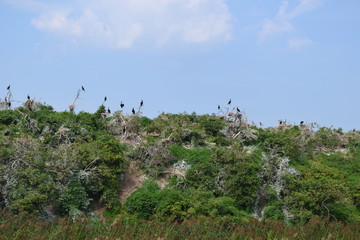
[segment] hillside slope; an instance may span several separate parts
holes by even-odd
[[[91,214],[101,205],[105,206],[107,214],[127,213],[146,219],[155,215],[169,219],[178,220],[191,219],[203,216],[242,221],[254,216],[260,219],[273,219],[291,222],[304,222],[313,216],[326,217],[336,221],[352,222],[360,220],[360,135],[358,131],[344,132],[340,129],[335,129],[313,125],[290,125],[283,123],[274,128],[263,128],[250,124],[242,113],[227,113],[220,116],[188,114],[162,114],[154,119],[141,116],[141,112],[128,116],[119,111],[112,114],[106,113],[104,105],[95,113],[55,112],[52,107],[37,103],[30,110],[27,106],[0,111],[0,208],[15,214],[25,212],[38,215],[50,220],[60,216],[76,216],[82,213]]]

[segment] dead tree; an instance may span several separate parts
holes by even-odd
[[[80,96],[81,92],[84,91],[85,93],[85,90],[83,86],[77,91],[77,92],[76,96],[72,104],[67,107],[69,107],[69,111],[72,112],[74,112],[76,105],[75,106],[76,102]]]
[[[35,103],[34,99],[29,99],[24,103],[26,104],[24,104],[26,108],[30,111],[33,111],[34,107],[33,109],[34,105],[34,101]]]
[[[10,109],[11,107],[12,99],[12,95],[10,87],[10,84],[7,88],[7,93],[3,101],[0,98],[0,109]]]

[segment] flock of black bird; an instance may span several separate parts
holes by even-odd
[[[8,105],[8,107],[11,107],[11,102],[9,101],[8,103],[7,99],[8,100],[5,96],[5,101]],[[123,102],[121,101],[120,106],[122,110],[125,106]],[[140,108],[143,107],[144,103],[142,99],[140,103]],[[136,115],[136,112],[134,108],[132,108],[132,114]],[[236,110],[239,114],[241,112],[239,108],[237,107],[236,106]],[[231,105],[232,101],[230,98],[227,104],[230,105]],[[282,125],[280,124],[286,123],[286,121],[284,122],[281,120],[279,120],[279,124]],[[81,90],[85,92],[85,90],[84,86],[81,86]],[[107,112],[107,113],[111,114],[111,111],[108,107]],[[8,85],[7,90],[9,91],[11,87],[12,86]],[[107,96],[104,97],[104,102],[108,101],[107,100]],[[301,121],[300,124],[301,126],[304,125],[304,121]],[[27,95],[27,99],[29,100],[31,99],[29,95]],[[219,104],[218,106],[218,110],[222,109],[221,108]]]
[[[121,100],[120,107],[122,110],[125,106],[123,102]],[[140,103],[140,108],[143,107],[144,103],[142,99]],[[132,108],[132,112],[135,116],[136,113],[134,108]],[[107,112],[109,114],[111,114],[111,111],[108,107]],[[83,85],[81,88],[81,90],[85,92],[85,89]],[[107,100],[107,96],[105,96],[104,99],[104,104]]]

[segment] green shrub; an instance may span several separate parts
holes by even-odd
[[[159,214],[164,217],[167,217],[173,220],[184,220],[186,217],[186,213],[188,206],[188,202],[186,198],[185,200],[183,193],[176,189],[165,189],[158,192],[156,197],[158,202],[155,211]]]
[[[157,193],[158,193],[160,189],[158,185],[154,182],[149,181],[145,181],[142,187],[134,192],[130,196],[126,201],[124,206],[126,210],[130,213],[140,217],[141,218],[147,219],[156,212],[155,211],[155,210],[157,206]]]
[[[83,187],[80,180],[77,176],[73,176],[70,180],[66,188],[61,191],[60,196],[57,203],[58,205],[58,210],[61,215],[66,215],[70,213],[70,215],[77,215],[79,210],[81,212],[86,210],[90,203],[91,199],[89,199],[84,186]]]
[[[303,146],[305,144],[302,139],[301,130],[298,126],[294,126],[294,127],[283,130],[265,129],[260,129],[259,134],[257,141],[260,146],[266,151],[272,151],[276,153],[280,156],[288,156],[291,160],[296,161],[300,161],[308,152],[302,152]]]
[[[181,161],[181,160],[185,161],[190,164],[205,163],[211,162],[212,160],[212,153],[209,149],[203,148],[187,149],[181,146],[177,145],[171,145],[169,149],[170,151],[175,157],[177,161]]]

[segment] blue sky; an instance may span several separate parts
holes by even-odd
[[[234,106],[245,111],[249,119],[257,123],[262,122],[266,126],[274,126],[280,118],[296,124],[302,120],[308,123],[315,122],[323,126],[341,127],[347,130],[355,128],[360,129],[360,1],[354,0],[335,1],[325,0],[164,0],[61,0],[0,0],[0,98],[5,97],[7,87],[10,83],[16,107],[25,101],[27,94],[39,101],[48,103],[60,111],[65,110],[72,101],[78,89],[83,85],[86,89],[76,104],[77,111],[95,111],[105,96],[109,97],[106,105],[113,111],[118,110],[120,101],[124,101],[126,113],[139,105],[140,100],[144,99],[143,115],[154,117],[162,112],[216,113],[218,104],[224,106],[231,97]]]

